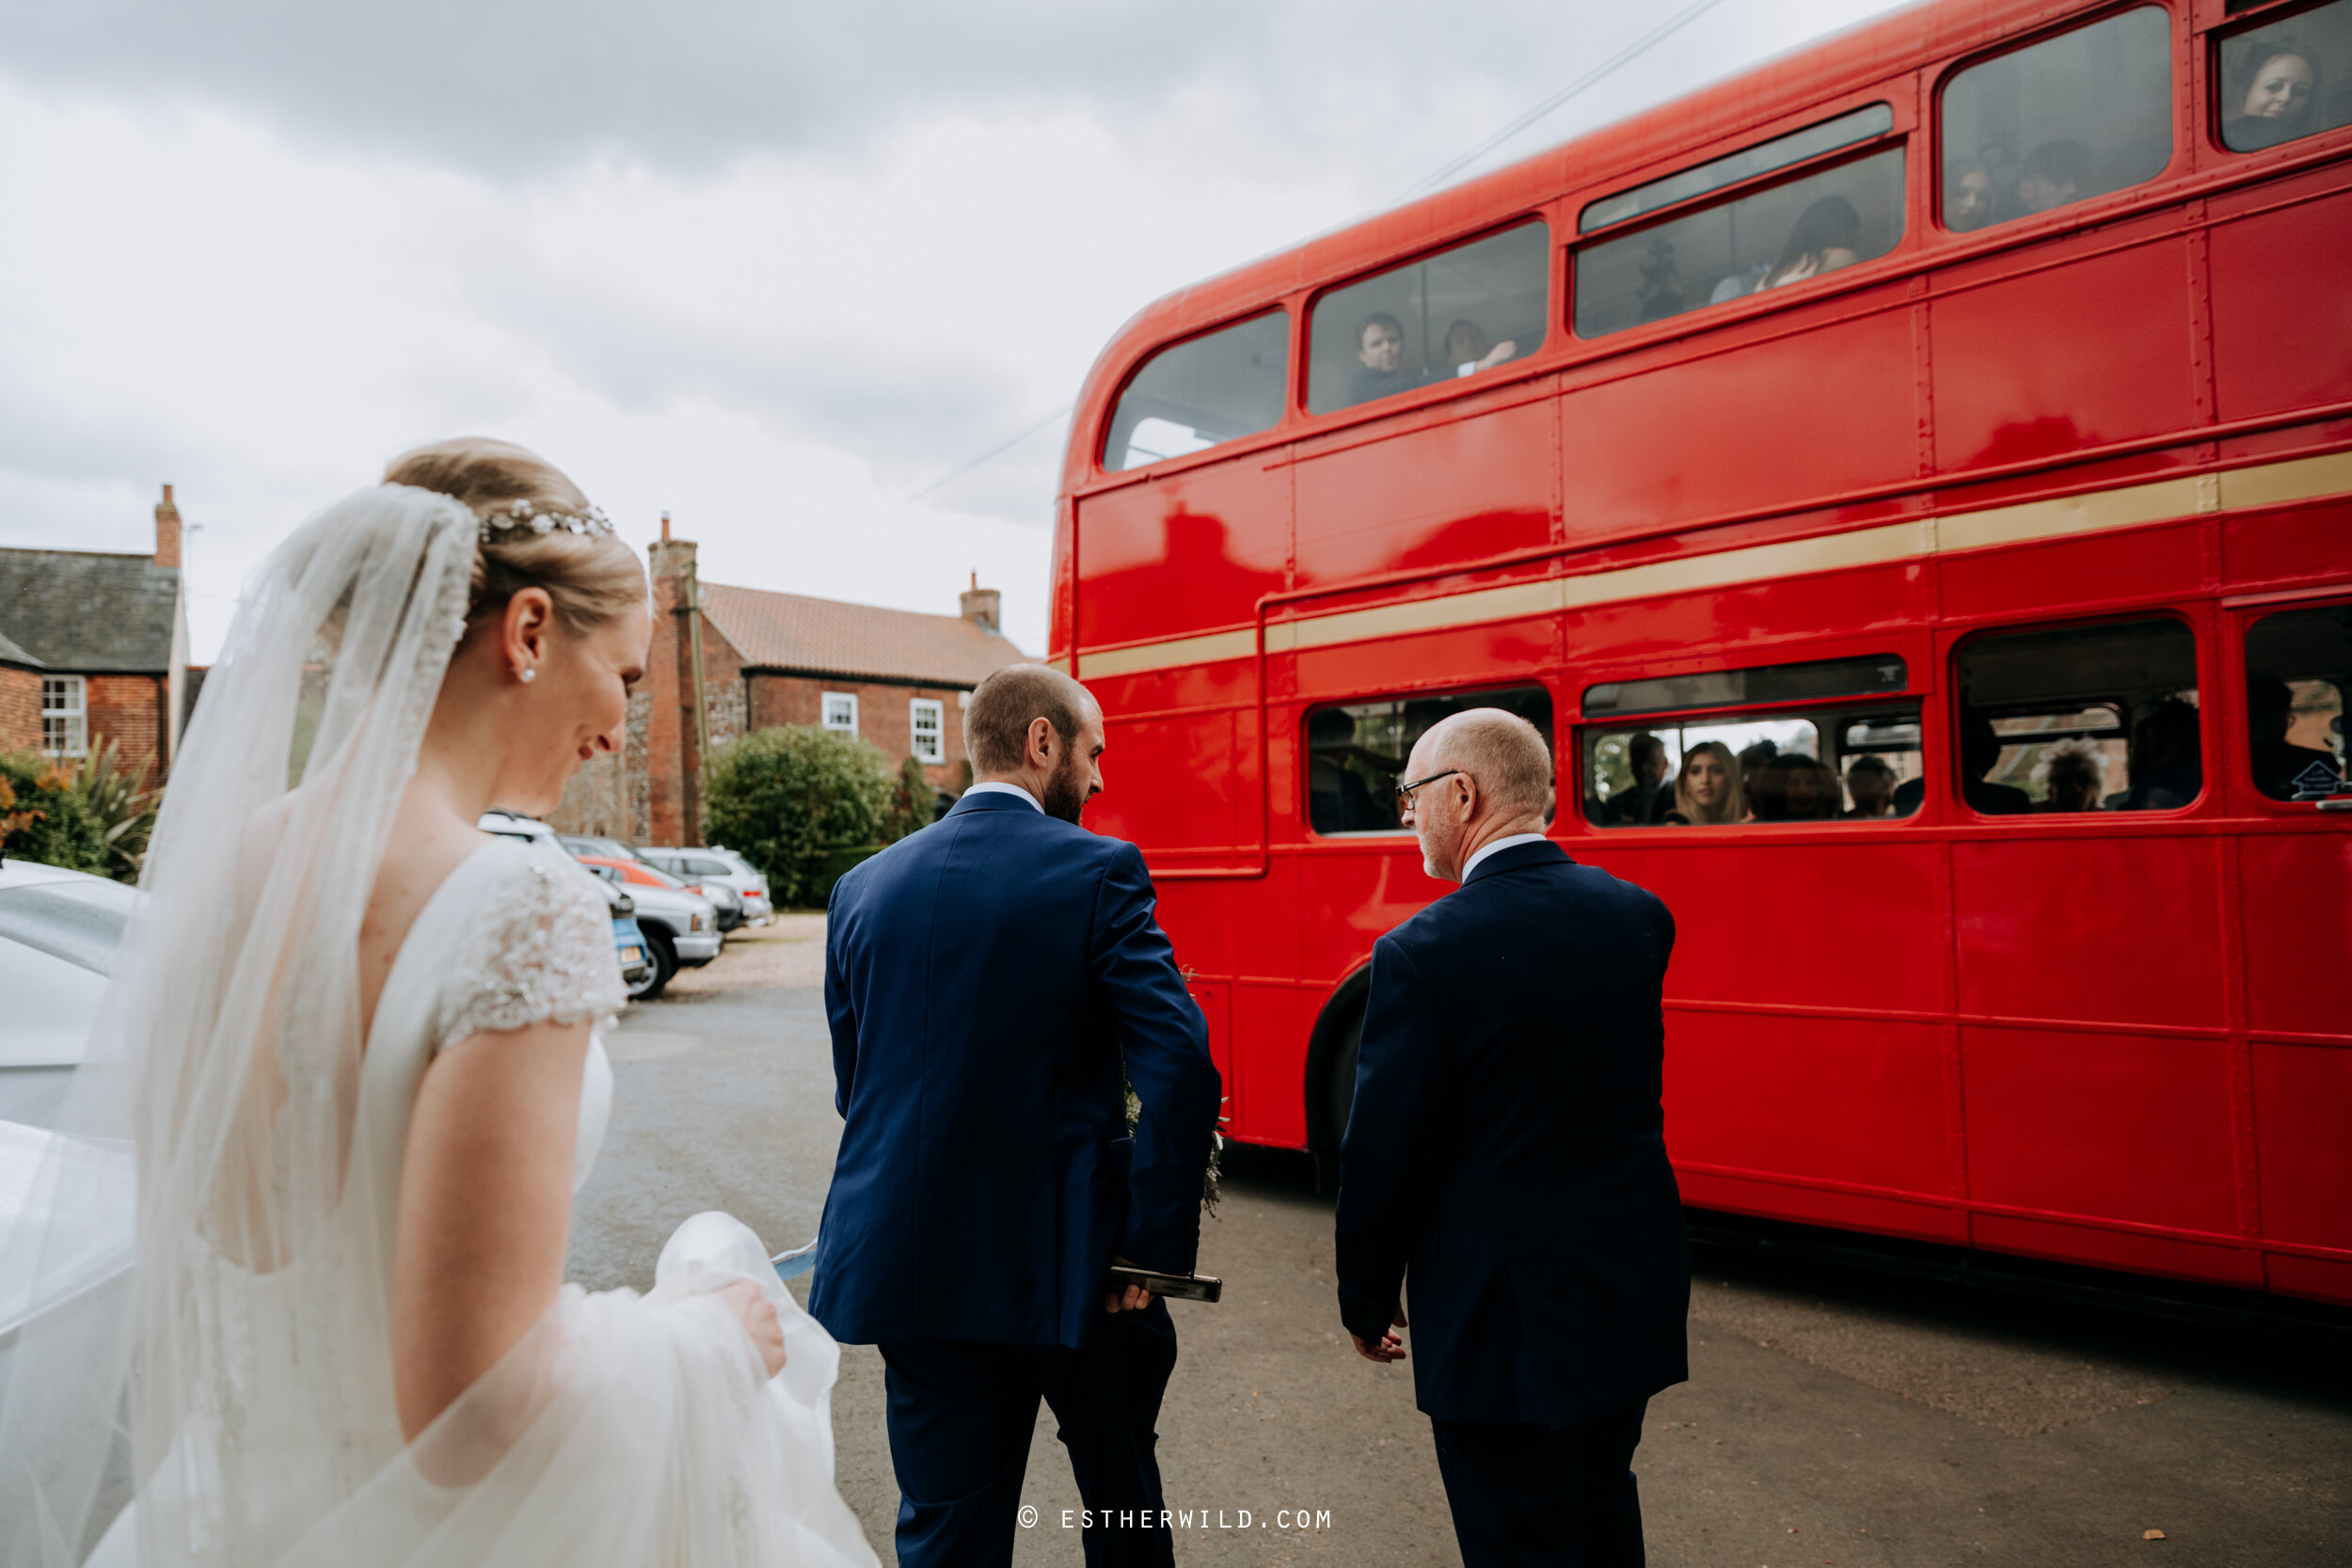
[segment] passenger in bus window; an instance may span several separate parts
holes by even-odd
[[[2311,113],[2319,87],[2317,67],[2312,60],[2294,49],[2263,49],[2259,65],[2248,79],[2233,114],[2224,125],[2224,143],[2235,150],[2258,150],[2309,135]]]
[[[1748,815],[1738,761],[1724,743],[1710,740],[1698,743],[1687,752],[1674,786],[1675,805],[1663,820],[1679,825],[1737,823],[1745,820]]]
[[[1882,757],[1867,752],[1849,765],[1845,777],[1845,786],[1853,805],[1842,815],[1849,819],[1873,819],[1895,816],[1893,800],[1899,780],[1895,768]]]
[[[2034,811],[2034,803],[2026,792],[2015,786],[1988,781],[1985,776],[1999,762],[2003,745],[1989,718],[1972,710],[1963,710],[1960,721],[1960,749],[1963,773],[1963,799],[1975,813],[1990,816],[2025,815]],[[1898,803],[1901,804],[1901,793],[1898,791]]]
[[[1445,341],[1445,362],[1450,374],[1455,377],[1467,377],[1512,358],[1517,353],[1516,341],[1506,341],[1499,344],[1491,342],[1483,327],[1470,320],[1456,320],[1448,329]]]
[[[1633,780],[1630,786],[1617,793],[1605,803],[1602,819],[1606,825],[1624,826],[1658,825],[1674,807],[1674,792],[1665,783],[1668,763],[1665,743],[1654,733],[1644,732],[1634,735],[1628,743],[1627,757]]]
[[[2255,673],[2248,677],[2248,718],[2252,772],[2257,788],[2273,799],[2293,800],[2299,795],[2319,796],[2342,786],[2342,772],[2334,754],[2292,743],[2288,736],[2295,721],[2295,693],[2284,680]]]
[[[1403,363],[1404,341],[1402,326],[1396,317],[1387,312],[1375,312],[1365,318],[1359,330],[1359,369],[1355,372],[1350,385],[1350,405],[1384,398],[1423,385],[1426,377],[1405,370]]]
[[[2070,138],[2042,143],[2027,154],[2019,171],[2016,195],[2021,215],[2044,213],[2081,199],[2088,184],[2090,150],[2081,142]]]
[[[1836,774],[1813,758],[1800,753],[1782,753],[1770,758],[1752,770],[1742,770],[1752,817],[1757,821],[1804,821],[1836,819],[1843,800]]]
[[[2105,791],[2105,757],[2096,747],[2082,740],[2070,738],[2047,747],[2034,770],[2046,788],[2040,809],[2045,813],[2077,813],[2099,810]]]
[[[1994,219],[1994,177],[1981,163],[1973,163],[1963,166],[1950,183],[1947,193],[1945,216],[1947,227],[1954,231],[1968,232],[1984,227]]]
[[[1801,281],[1852,264],[1858,260],[1860,216],[1852,202],[1843,196],[1830,195],[1816,200],[1800,214],[1777,261],[1756,285],[1757,293]]]
[[[2191,803],[2202,790],[2199,710],[2176,695],[2156,702],[2133,728],[2126,753],[2130,784],[2120,809],[2134,811],[2179,809]]]
[[[1357,769],[1348,765],[1354,751],[1356,721],[1343,708],[1325,708],[1312,713],[1309,722],[1310,821],[1318,833],[1375,831],[1396,828],[1394,812],[1384,811]]]

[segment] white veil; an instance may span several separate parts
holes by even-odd
[[[829,1402],[839,1349],[783,1290],[753,1232],[723,1213],[688,1219],[660,1257],[651,1295],[565,1288],[536,1326],[411,1444],[403,1441],[393,1397],[389,1277],[405,1102],[391,1132],[371,1085],[402,1053],[362,1030],[358,954],[361,918],[469,602],[479,525],[471,510],[441,495],[389,483],[351,496],[307,521],[251,579],[177,765],[97,1029],[21,1223],[0,1242],[0,1282],[26,1279],[44,1308],[24,1328],[0,1392],[0,1568],[69,1568],[91,1556],[160,1565],[569,1568],[587,1563],[866,1565],[876,1560],[834,1486]],[[771,1380],[739,1323],[711,1292],[751,1278],[777,1307],[789,1358]]]
[[[144,1520],[168,1539],[234,1547],[246,1535],[236,1512],[283,1481],[255,1472],[254,1421],[357,1435],[350,1408],[383,1369],[350,1364],[368,1338],[335,1321],[349,1296],[299,1283],[318,1269],[350,1159],[361,1042],[357,943],[374,873],[467,609],[479,522],[469,509],[442,494],[386,484],[353,495],[309,519],[252,578],[175,766],[100,1019],[20,1224],[0,1242],[0,1278],[30,1281],[34,1300],[51,1305],[22,1330],[0,1397],[0,1564],[78,1563],[137,1483]],[[386,1463],[363,1444],[330,1457],[355,1481]],[[89,1284],[121,1267],[135,1242],[124,1209],[135,1168],[135,1267],[92,1293]],[[149,1486],[168,1457],[185,1484]]]

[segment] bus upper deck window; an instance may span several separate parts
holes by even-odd
[[[1903,234],[1903,152],[1899,146],[1582,248],[1575,266],[1575,329],[1580,337],[1594,338],[1727,301],[1796,284],[1887,253]]]
[[[2344,793],[2348,788],[2344,766],[2346,693],[2352,689],[2352,604],[2271,614],[2252,624],[2246,640],[2249,761],[2256,788],[2275,800],[2314,800]]]
[[[1309,409],[1320,415],[1446,380],[1463,377],[1532,354],[1546,339],[1549,230],[1536,220],[1327,293],[1313,305],[1310,335]]]
[[[2193,633],[2185,626],[2168,619],[1988,634],[1970,640],[1959,653],[1958,747],[1963,801],[1984,816],[2176,809],[2189,805],[2202,791],[2201,724]]]
[[[1424,694],[1315,708],[1306,718],[1309,820],[1317,835],[1404,832],[1395,792],[1414,745],[1429,728],[1453,714],[1477,707],[1499,707],[1529,721],[1551,745],[1552,711],[1549,693],[1539,686],[1493,690]]]
[[[1940,102],[1944,220],[1947,229],[1966,231],[2038,214],[2143,182],[2162,171],[2171,150],[2170,25],[2168,11],[2150,7],[2137,8],[1964,68],[1951,76]]]
[[[2221,40],[2217,46],[2217,110],[2223,145],[2235,151],[2258,150],[2352,123],[2352,0],[2338,1],[2271,22]]]
[[[1282,415],[1287,363],[1288,315],[1279,309],[1164,349],[1147,360],[1123,389],[1107,429],[1102,464],[1107,471],[1119,471],[1201,450],[1272,427]]]

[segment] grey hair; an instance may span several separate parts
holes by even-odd
[[[1539,730],[1525,719],[1499,708],[1475,708],[1453,715],[1433,729],[1434,761],[1443,767],[1461,768],[1508,816],[1542,816],[1551,804],[1554,780],[1551,752]]]

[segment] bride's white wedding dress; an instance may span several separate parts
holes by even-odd
[[[313,1564],[326,1568],[725,1568],[869,1566],[877,1560],[834,1485],[829,1402],[839,1350],[775,1279],[758,1237],[723,1213],[688,1219],[656,1262],[651,1293],[570,1287],[516,1345],[411,1444],[402,1440],[392,1378],[392,1284],[402,1167],[418,1085],[438,1049],[497,1050],[497,1032],[541,1022],[609,1021],[624,1001],[605,901],[568,860],[506,841],[485,843],[449,875],[414,921],[366,1027],[358,1010],[358,938],[371,887],[467,602],[477,519],[447,498],[389,484],[352,497],[309,521],[254,578],[179,758],[102,1016],[35,1183],[30,1221],[0,1237],[0,1265],[54,1306],[24,1327],[0,1390],[0,1568]],[[771,1381],[739,1319],[713,1292],[739,1279],[755,1280],[778,1307],[788,1361]],[[593,1038],[583,1079],[575,1179],[585,1179],[605,1128],[613,1075]],[[89,1290],[94,1251],[119,1266],[111,1287]],[[125,1162],[135,1164],[135,1225],[122,1212]]]
[[[159,1497],[207,1484],[235,1421],[233,1467],[249,1482],[239,1511],[255,1560],[344,1564],[870,1564],[877,1560],[834,1485],[829,1402],[839,1348],[777,1282],[757,1236],[724,1213],[697,1214],[664,1247],[650,1297],[626,1291],[592,1295],[570,1284],[548,1319],[411,1446],[404,1445],[390,1399],[391,1253],[401,1167],[416,1090],[435,1053],[471,1036],[539,1023],[596,1022],[582,1076],[574,1188],[587,1180],[609,1118],[613,1078],[600,1035],[624,1003],[605,900],[564,858],[501,839],[478,847],[428,899],[400,950],[376,1010],[358,1084],[354,1167],[325,1268],[303,1262],[249,1280],[256,1335],[284,1347],[256,1369],[280,1387],[256,1386],[180,1445],[141,1492]],[[339,1295],[330,1318],[348,1329],[338,1360],[378,1372],[344,1397],[355,1418],[329,1435],[304,1420],[299,1296]],[[776,1305],[787,1346],[787,1370],[771,1381],[738,1319],[708,1292],[740,1277],[759,1281]],[[90,1568],[134,1568],[136,1503],[110,1529]],[[342,1493],[348,1501],[314,1518],[316,1500]]]

